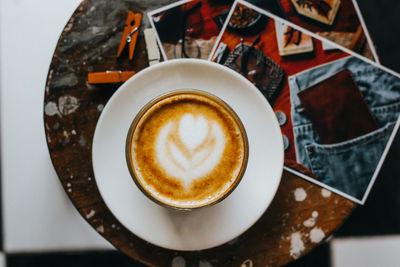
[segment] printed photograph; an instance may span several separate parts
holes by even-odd
[[[382,67],[355,54],[345,52],[338,46],[327,45],[320,36],[314,34],[308,35],[295,25],[279,18],[266,11],[261,11],[245,1],[236,1],[225,28],[223,28],[210,57],[211,60],[237,71],[253,83],[270,103],[277,117],[283,135],[285,154],[285,168],[310,181],[348,198],[360,204],[364,203],[378,173],[399,125],[400,99],[400,76],[392,71]]]
[[[311,32],[328,39],[343,47],[348,49],[374,61],[379,62],[375,48],[364,22],[356,1],[352,0],[247,0],[247,1],[264,10],[266,10],[281,18],[291,22]]]
[[[207,59],[215,43],[215,41],[227,17],[233,1],[225,0],[191,0],[187,1],[180,1],[148,13],[149,20],[153,27],[156,31],[158,40],[164,60],[180,58],[194,58]]]

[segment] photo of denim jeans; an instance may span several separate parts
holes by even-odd
[[[355,57],[351,56],[304,71],[289,77],[291,109],[296,156],[297,161],[307,167],[318,177],[319,181],[359,200],[362,199],[378,165],[394,127],[400,113],[400,79],[385,71]],[[299,99],[297,93],[325,80],[335,74],[345,69],[350,71],[365,100],[380,125],[379,129],[361,136],[335,144],[321,144],[318,136],[313,129],[312,123],[306,115]]]

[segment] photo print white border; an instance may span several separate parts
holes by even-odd
[[[368,29],[365,22],[360,9],[356,0],[352,0],[352,1],[361,24],[365,35],[366,36],[367,42],[370,48],[375,61],[379,64],[380,64],[379,56],[378,56],[375,45],[371,37]]]

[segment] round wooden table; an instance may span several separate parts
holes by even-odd
[[[164,249],[150,244],[131,233],[114,217],[104,202],[96,186],[91,159],[92,139],[97,121],[107,101],[118,88],[119,84],[93,85],[87,83],[87,72],[114,70],[132,70],[139,71],[148,66],[147,54],[143,34],[143,29],[150,27],[147,17],[143,16],[134,59],[130,62],[127,55],[117,58],[116,56],[128,9],[143,14],[174,1],[168,0],[86,0],[81,3],[66,25],[57,45],[49,70],[44,98],[44,117],[47,141],[52,161],[65,191],[79,212],[94,229],[118,249],[135,259],[151,266],[192,266],[281,266],[305,254],[327,238],[342,224],[355,207],[354,203],[306,181],[284,170],[279,189],[271,205],[259,221],[241,236],[221,246],[207,250],[192,252],[181,252]]]

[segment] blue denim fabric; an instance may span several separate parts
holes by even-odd
[[[400,112],[400,79],[374,66],[355,57],[347,57],[342,59],[310,69],[289,77],[290,95],[292,108],[291,112],[297,161],[311,170],[319,179],[323,183],[347,194],[357,199],[361,200],[367,188],[389,139]],[[350,70],[365,100],[381,126],[381,128],[375,131],[348,141],[335,144],[323,145],[313,129],[311,122],[304,113],[297,93],[330,77],[344,69]]]

